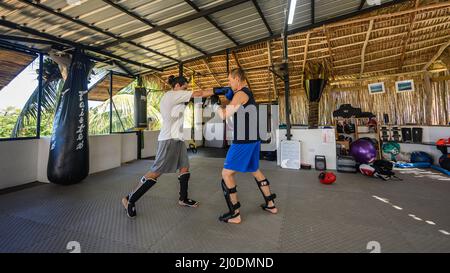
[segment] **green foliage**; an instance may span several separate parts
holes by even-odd
[[[18,109],[11,107],[0,111],[0,138],[21,137],[25,137],[36,136],[37,107],[38,89],[36,88],[22,109]],[[52,132],[54,114],[56,106],[63,83],[57,64],[49,59],[45,59],[44,64],[43,90],[41,120],[41,136],[50,136]],[[120,132],[132,130],[134,126],[134,88],[137,83],[136,81],[126,87],[113,97],[114,104],[112,124],[113,132]],[[160,113],[160,101],[164,93],[160,91],[160,87],[157,83],[153,82],[144,81],[143,85],[149,91],[147,97],[147,116],[153,120],[149,125],[149,130],[160,130],[162,119]],[[104,102],[89,110],[89,134],[109,134],[109,99]],[[191,120],[191,115],[187,115],[187,119]]]
[[[57,64],[47,57],[43,64],[43,88],[41,101],[42,117],[53,116],[56,106],[58,97],[63,86],[63,80]],[[10,131],[10,137],[14,138],[24,136],[36,136],[36,125],[38,110],[39,87],[37,86],[15,120],[15,124],[13,130]],[[37,74],[40,74],[37,69]],[[45,131],[48,128],[44,128]],[[30,127],[34,126],[34,128]]]

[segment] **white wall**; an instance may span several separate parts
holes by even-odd
[[[50,183],[47,177],[47,166],[49,154],[50,141],[51,137],[42,137],[39,141],[39,151],[37,159],[37,166],[38,170],[37,177],[37,181]]]
[[[122,149],[121,153],[122,155],[121,159],[121,163],[129,162],[137,159],[137,134],[133,133],[134,134],[123,134],[121,139],[122,145]]]
[[[37,181],[37,169],[38,145],[39,139],[31,139],[29,140],[5,141],[0,142],[0,189],[19,185]]]
[[[299,140],[301,143],[301,163],[311,164],[312,168],[315,168],[315,155],[322,155],[326,157],[326,163],[327,169],[336,170],[336,146],[334,129],[291,129],[292,140]],[[280,165],[280,141],[286,139],[286,129],[276,129],[277,141],[277,165]]]
[[[50,137],[43,137],[40,139],[5,141],[0,142],[0,189],[16,186],[36,181],[45,182],[49,182],[47,178],[47,166],[49,153]],[[89,137],[90,162],[90,174],[118,167],[123,163],[137,159],[137,134],[113,134],[111,135],[98,135]],[[146,145],[143,151],[148,157],[156,154],[158,131],[150,132],[144,132]]]
[[[121,165],[122,156],[121,152],[122,144],[122,135],[118,134],[117,135],[113,134],[114,135],[104,135],[90,136],[89,140],[90,160],[90,174],[118,167]]]
[[[159,131],[143,131],[144,139],[144,147],[141,151],[141,157],[144,158],[150,157],[156,155],[158,140]]]

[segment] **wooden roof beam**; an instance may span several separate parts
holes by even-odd
[[[363,73],[364,69],[364,61],[366,48],[369,41],[371,32],[373,27],[374,20],[372,20],[369,22],[369,26],[366,35],[365,41],[363,45],[363,47],[361,53],[361,64],[360,77]]]
[[[232,51],[232,55],[235,61],[239,68],[244,70],[245,71],[242,67],[238,59],[235,51]],[[252,90],[248,77],[247,79],[247,83],[250,90]]]
[[[323,30],[327,43],[328,48],[328,52],[330,56],[331,64],[331,74],[334,75],[334,57],[333,59],[334,54],[332,53],[332,49],[331,42],[330,42],[328,29],[324,24]]]
[[[450,46],[450,39],[449,41],[442,45],[436,53],[425,65],[422,70],[426,71],[431,64],[439,58],[446,48]]]
[[[278,99],[278,91],[276,79],[274,74],[270,72],[269,68],[268,70],[271,76],[271,79],[273,88],[274,98]],[[267,41],[267,45],[268,59],[269,67],[273,68],[273,63],[271,45],[271,41]],[[269,99],[270,101],[271,97],[269,94]]]
[[[204,58],[203,60],[202,60],[204,64],[207,68],[207,69],[216,82],[219,86],[223,86],[217,78],[215,74],[212,71],[208,63]]]
[[[398,69],[401,71],[403,67],[403,65],[406,55],[406,48],[410,41],[411,37],[412,30],[416,19],[417,12],[419,5],[420,2],[421,1],[417,0],[415,2],[415,10],[414,12],[410,14],[410,21],[407,34],[406,39],[402,40],[403,41],[402,50],[402,54],[400,60]]]
[[[308,32],[306,38],[305,47],[303,56],[302,70],[305,71],[307,57],[309,44],[310,38],[310,32]]]

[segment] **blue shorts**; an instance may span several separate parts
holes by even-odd
[[[228,150],[224,164],[224,168],[229,170],[233,170],[239,172],[256,172],[259,168],[260,146],[260,141],[251,143],[239,144],[233,143]]]

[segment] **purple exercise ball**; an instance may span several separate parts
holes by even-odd
[[[373,162],[376,158],[377,153],[376,149],[374,145],[371,141],[364,139],[359,139],[351,143],[350,149],[350,153],[354,158],[357,162],[367,164]]]

